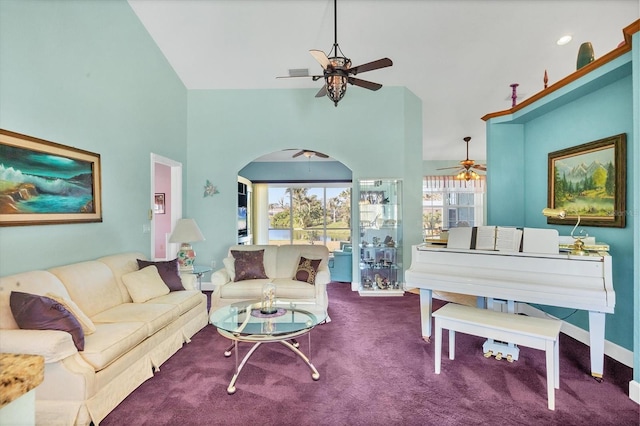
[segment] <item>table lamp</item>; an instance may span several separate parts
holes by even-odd
[[[193,266],[196,255],[190,243],[205,240],[197,224],[194,219],[179,219],[173,232],[169,240],[170,243],[180,243],[181,245],[177,255],[179,269],[183,272],[193,272]]]
[[[584,247],[584,243],[582,239],[588,237],[588,234],[584,234],[584,230],[580,230],[578,237],[573,235],[575,231],[579,225],[581,219],[579,214],[578,216],[577,222],[573,228],[570,235],[574,239],[574,243],[571,250],[570,254],[575,255],[586,255],[587,253]],[[565,210],[557,209],[546,208],[542,210],[542,214],[547,217],[557,217],[561,219],[566,219],[566,214]]]

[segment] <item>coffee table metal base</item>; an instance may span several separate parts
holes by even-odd
[[[235,372],[226,391],[230,396],[236,392],[236,382],[241,371],[246,363],[259,346],[263,343],[272,343],[279,342],[288,348],[300,357],[307,365],[311,371],[311,376],[314,381],[319,380],[320,374],[311,362],[310,358],[305,355],[299,348],[299,343],[289,335],[279,337],[273,336],[270,338],[263,336],[257,339],[249,336],[240,336],[218,329],[218,332],[225,337],[233,340],[233,345],[224,352],[225,357],[229,357],[235,345]],[[255,343],[239,363],[239,341],[248,342]],[[311,339],[310,330],[305,330],[307,331],[309,346],[309,354],[311,351]],[[295,337],[304,333],[294,333]],[[289,340],[294,340],[294,344],[290,343]]]

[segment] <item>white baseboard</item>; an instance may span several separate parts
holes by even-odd
[[[609,341],[605,340],[605,344],[604,351],[606,355],[631,368],[633,367],[633,352]],[[579,327],[563,321],[561,332],[575,339],[588,346],[589,346],[589,332]],[[524,303],[517,303],[517,307],[516,312],[525,314],[531,316],[545,318],[550,318],[558,319],[545,312]]]
[[[640,382],[634,381],[633,380],[629,382],[629,395],[630,399],[640,405]]]

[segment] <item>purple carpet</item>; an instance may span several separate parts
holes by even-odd
[[[330,283],[329,288],[329,313],[332,321],[313,329],[311,359],[321,375],[319,381],[313,381],[308,367],[288,349],[279,344],[264,344],[254,354],[239,376],[236,394],[228,395],[226,390],[234,369],[234,357],[226,358],[222,355],[229,342],[208,325],[161,367],[154,377],[144,383],[101,422],[101,426],[122,425],[464,425],[486,424],[529,425],[639,425],[640,407],[628,398],[628,384],[632,377],[632,369],[606,357],[603,383],[597,383],[590,375],[588,347],[565,335],[560,338],[560,389],[556,391],[556,411],[547,410],[545,357],[543,351],[521,347],[520,359],[512,363],[482,356],[482,338],[456,333],[456,360],[450,361],[447,354],[447,332],[443,336],[443,362],[441,375],[434,374],[434,343],[428,344],[421,337],[418,295],[408,293],[401,297],[361,297],[350,289],[350,284]],[[299,338],[301,351],[308,353],[308,338]],[[249,348],[249,344],[240,344],[242,356]]]

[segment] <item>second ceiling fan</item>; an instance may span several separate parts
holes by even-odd
[[[328,96],[337,108],[338,103],[345,95],[347,87],[347,83],[375,91],[381,88],[382,84],[364,80],[353,77],[357,74],[387,67],[392,66],[393,62],[388,58],[384,58],[353,67],[351,65],[351,60],[344,56],[338,44],[337,37],[337,0],[334,0],[334,44],[328,55],[323,51],[314,49],[310,50],[311,55],[319,62],[323,69],[323,75],[315,75],[311,76],[314,82],[324,77],[325,84],[316,95],[316,97]]]
[[[329,158],[329,156],[323,153],[316,151],[303,149],[292,155],[292,159],[300,156],[303,155],[307,158],[311,158],[312,156],[316,156],[322,158]]]
[[[474,160],[469,159],[469,143],[472,138],[468,136],[463,138],[466,144],[466,159],[459,162],[460,166],[441,168],[436,170],[443,170],[461,168],[456,174],[454,178],[468,181],[472,179],[479,179],[480,175],[473,170],[474,169],[481,171],[487,171],[486,165],[480,164],[475,164]]]

